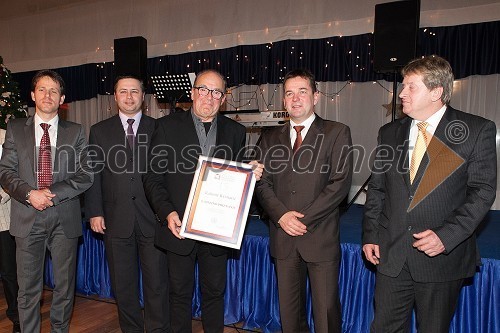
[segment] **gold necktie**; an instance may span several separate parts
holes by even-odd
[[[427,135],[426,128],[429,124],[426,122],[421,122],[417,124],[418,128],[418,133],[417,137],[413,151],[412,156],[410,167],[410,181],[412,184],[414,180],[421,161],[425,153],[427,146]]]

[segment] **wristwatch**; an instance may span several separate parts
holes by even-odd
[[[25,198],[27,203],[30,204],[31,204],[29,200],[31,194],[33,190],[29,190],[31,191],[27,191],[29,192],[27,193]]]

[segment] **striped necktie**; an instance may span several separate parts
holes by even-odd
[[[421,122],[417,124],[418,128],[418,133],[417,137],[413,151],[412,156],[410,167],[410,181],[412,185],[421,161],[426,151],[428,139],[426,129],[429,123],[425,122]]]

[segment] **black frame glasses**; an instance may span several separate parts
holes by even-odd
[[[207,87],[199,86],[193,86],[193,89],[197,89],[200,96],[208,96],[209,93],[211,93],[212,98],[216,100],[219,100],[223,98],[224,94],[222,91],[214,89],[208,89]]]

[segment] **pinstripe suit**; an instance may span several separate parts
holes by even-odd
[[[452,283],[474,275],[480,259],[477,249],[475,231],[494,201],[496,189],[496,174],[495,123],[480,117],[458,111],[448,106],[436,130],[418,170],[414,183],[410,183],[408,169],[408,139],[412,119],[408,117],[386,125],[379,130],[378,151],[368,189],[363,226],[363,244],[375,244],[380,246],[380,262],[377,268],[377,284],[386,277],[396,278],[402,274],[408,274],[415,283],[425,285],[431,283]],[[430,229],[435,232],[445,247],[444,253],[431,257],[413,247],[414,240],[413,235]],[[457,139],[450,130],[461,126],[464,135]],[[431,331],[437,332],[441,329],[435,328]],[[385,290],[386,294],[390,294],[391,290]],[[390,302],[390,297],[386,296],[386,301]],[[430,294],[429,302],[433,302]],[[392,331],[384,328],[384,332]]]

